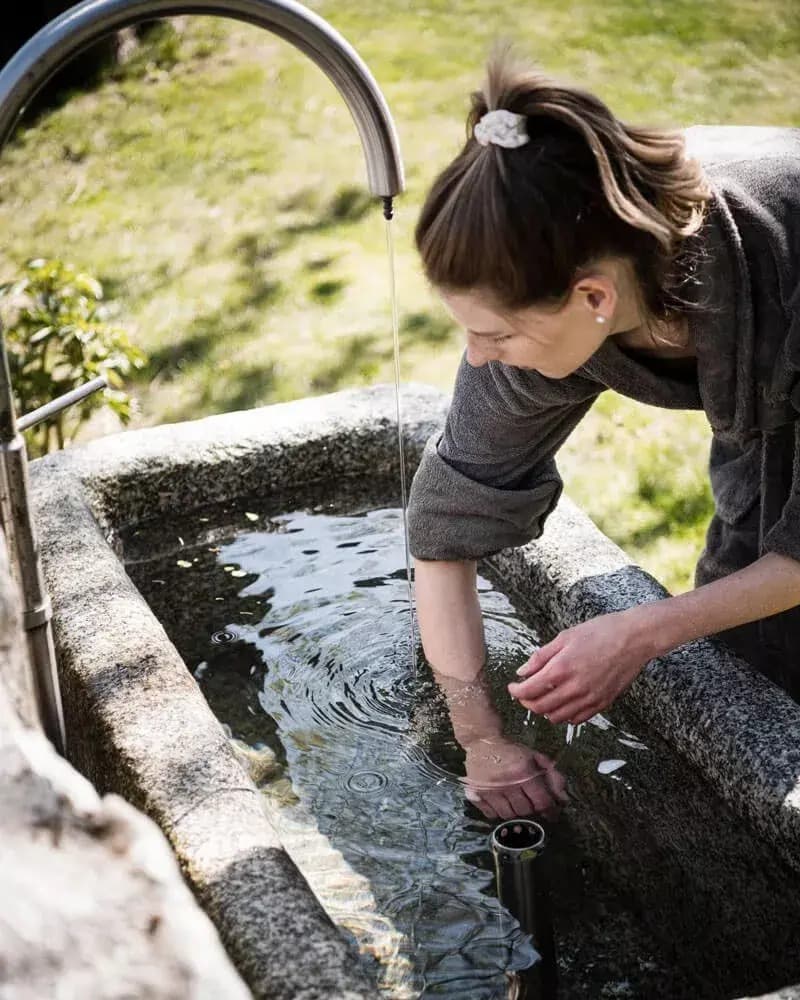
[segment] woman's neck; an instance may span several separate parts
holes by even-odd
[[[653,356],[672,358],[697,356],[688,323],[684,317],[670,323],[659,323],[656,333],[651,326],[644,326],[625,331],[615,335],[614,338],[618,345],[625,348],[645,352]]]
[[[694,358],[697,353],[690,335],[688,323],[683,318],[673,323],[661,325],[659,334],[654,335],[651,329],[641,327],[616,334],[614,338],[619,346],[663,358]]]
[[[633,266],[630,261],[623,259],[614,259],[607,262],[607,266],[614,281],[617,294],[617,301],[615,305],[609,335],[616,335],[625,334],[643,327],[646,317],[646,310],[642,301]]]
[[[618,298],[610,334],[619,346],[661,357],[694,357],[696,353],[687,319],[683,316],[671,321],[657,320],[649,316],[641,298],[633,267],[629,261],[620,260],[615,262],[617,272],[615,276]]]

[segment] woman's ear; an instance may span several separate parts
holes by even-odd
[[[608,276],[601,274],[591,274],[580,278],[574,287],[574,294],[578,297],[577,304],[583,307],[599,321],[610,321],[617,304],[617,291],[613,280]]]

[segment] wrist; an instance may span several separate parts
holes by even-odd
[[[493,741],[503,736],[503,723],[501,717],[494,708],[490,700],[480,700],[471,704],[448,699],[451,723],[456,740],[465,749],[470,745],[483,741]]]
[[[492,727],[484,729],[467,728],[459,732],[454,729],[454,734],[457,742],[464,750],[468,750],[480,744],[486,745],[495,743],[504,738],[502,726]]]
[[[665,598],[658,601],[631,608],[622,613],[626,619],[629,641],[643,662],[653,659],[675,648],[693,637],[686,632],[685,616],[678,613],[674,598]]]

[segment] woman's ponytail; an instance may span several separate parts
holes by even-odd
[[[578,270],[590,260],[609,253],[633,257],[643,283],[648,306],[661,317],[675,310],[683,277],[672,266],[684,241],[701,227],[709,191],[701,166],[686,155],[683,136],[676,131],[628,126],[617,119],[603,102],[589,92],[556,82],[535,69],[519,64],[507,45],[496,48],[489,59],[485,87],[472,94],[465,148],[433,185],[416,228],[417,242],[429,280],[441,288],[487,287],[509,307],[528,305],[566,295]],[[474,127],[486,112],[501,109],[525,116],[530,142],[516,150],[479,145],[473,136]]]

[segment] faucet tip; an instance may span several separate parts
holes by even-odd
[[[393,219],[393,198],[390,196],[383,196],[383,211],[384,217],[387,221]]]

